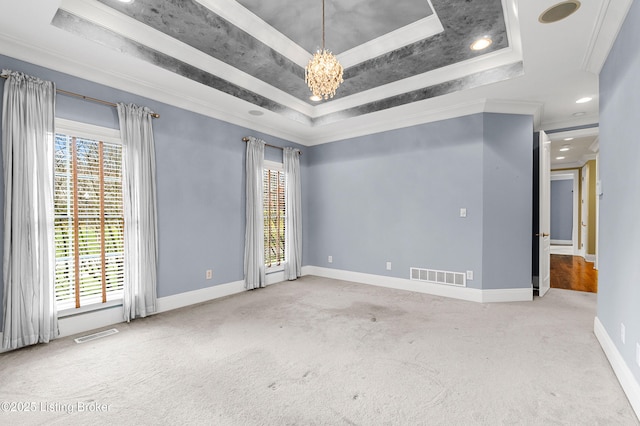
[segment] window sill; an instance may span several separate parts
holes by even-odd
[[[122,299],[118,299],[109,301],[105,303],[96,303],[85,306],[78,308],[71,308],[60,310],[58,312],[58,318],[70,317],[77,315],[111,308],[121,306],[123,305]]]
[[[267,275],[272,273],[283,272],[284,270],[284,264],[279,265],[269,267],[265,267],[265,272]]]

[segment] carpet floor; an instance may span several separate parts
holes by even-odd
[[[0,424],[93,424],[149,425],[168,424],[259,425],[633,425],[639,424],[592,331],[597,295],[552,288],[545,297],[522,303],[482,304],[310,276],[291,281],[115,326],[120,333],[78,345],[70,337],[0,355]]]

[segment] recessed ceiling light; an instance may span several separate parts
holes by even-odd
[[[262,116],[264,113],[262,111],[256,110],[250,110],[249,113],[250,114],[254,116]]]
[[[576,103],[579,104],[590,102],[593,98],[589,97],[584,97],[577,100]]]
[[[309,99],[315,102],[321,101],[322,99],[322,97],[321,96],[312,95]]]
[[[492,43],[492,39],[487,36],[483,36],[485,37],[480,38],[473,42],[470,46],[471,50],[477,51],[485,49],[491,45]]]
[[[565,140],[563,141],[570,141],[575,139],[572,137],[568,137],[563,139]]]
[[[539,22],[544,23],[544,24],[557,22],[566,18],[574,13],[579,9],[581,4],[580,1],[573,0],[561,2],[549,8],[542,13],[539,17]]]
[[[571,115],[575,116],[573,117],[578,117],[586,115],[586,112],[577,112]]]
[[[566,158],[563,156],[559,156],[554,159],[558,160],[562,160]]]
[[[570,150],[570,148],[568,147],[563,147],[558,150],[561,152],[565,152]]]
[[[135,0],[119,0],[120,2],[125,3],[131,3]]]

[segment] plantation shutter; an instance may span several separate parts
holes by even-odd
[[[110,300],[121,298],[124,276],[124,222],[122,188],[122,145],[86,139],[56,133],[55,144],[54,218],[56,257],[56,300],[58,310],[84,306],[95,303],[104,303]]]
[[[285,260],[285,175],[283,170],[279,170],[264,168],[264,234],[265,265],[268,267],[281,265]]]

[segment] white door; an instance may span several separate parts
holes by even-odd
[[[544,296],[550,287],[550,245],[551,241],[550,236],[550,140],[544,131],[540,131],[540,151],[539,196],[539,296]]]
[[[586,258],[588,251],[588,219],[589,193],[588,189],[589,183],[589,175],[590,171],[588,165],[585,164],[582,169],[582,176],[581,181],[582,185],[581,198],[581,244],[580,255]]]

